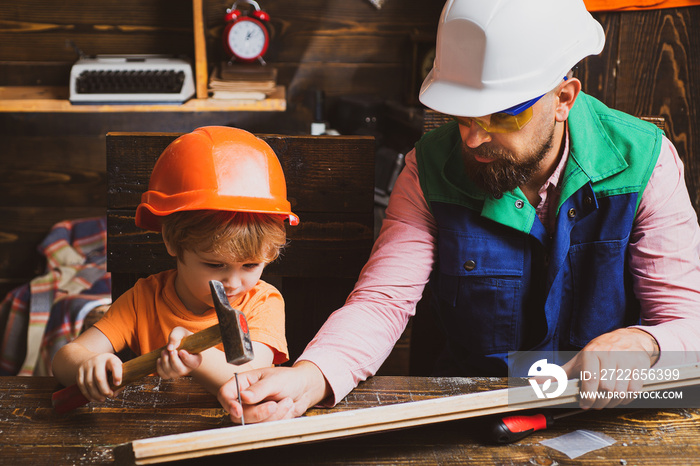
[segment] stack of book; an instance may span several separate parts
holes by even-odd
[[[213,72],[209,82],[209,97],[216,99],[247,100],[262,100],[274,92],[276,87],[277,69],[268,65],[252,64],[236,64],[223,61]]]

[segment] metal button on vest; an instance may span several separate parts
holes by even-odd
[[[524,205],[524,201],[522,200],[516,200],[515,203],[515,207],[518,209],[522,209]]]
[[[576,214],[576,210],[574,208],[570,208],[572,209],[569,209],[568,214],[569,218],[575,218]]]
[[[589,196],[588,196],[584,198],[584,205],[587,207],[591,207],[594,203],[593,198]]]
[[[474,270],[476,267],[476,262],[473,260],[467,260],[464,264],[463,266],[465,270],[470,271]]]

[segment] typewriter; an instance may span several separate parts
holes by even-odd
[[[173,104],[180,104],[192,97],[195,91],[192,68],[187,60],[160,55],[98,55],[90,58],[81,58],[72,66],[70,78],[70,88],[69,101],[74,104],[158,104],[162,103]]]

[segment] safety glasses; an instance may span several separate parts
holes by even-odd
[[[523,128],[526,124],[530,122],[533,116],[533,111],[532,106],[545,95],[544,94],[535,98],[502,111],[481,117],[453,117],[459,124],[470,128],[472,122],[476,123],[487,132],[492,133],[508,133],[517,131]],[[563,77],[565,82],[568,77]]]
[[[455,117],[455,120],[462,126],[470,127],[473,122],[477,124],[487,132],[492,133],[507,133],[514,132],[519,130],[532,120],[533,113],[532,108],[528,108],[519,114],[515,115],[511,115],[501,112],[492,114],[481,118],[461,117]]]
[[[487,132],[492,133],[508,133],[518,131],[531,121],[533,114],[532,106],[543,96],[538,97],[510,108],[503,111],[482,117],[453,117],[461,125],[468,127],[474,122]]]

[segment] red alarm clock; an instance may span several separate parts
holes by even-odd
[[[270,35],[268,30],[269,14],[262,10],[255,0],[241,0],[234,3],[232,7],[228,9],[225,18],[227,23],[223,33],[224,48],[232,59],[242,62],[252,62],[258,60],[262,62],[262,58],[266,52],[270,41]],[[244,3],[253,7],[254,11],[242,12],[237,6]]]

